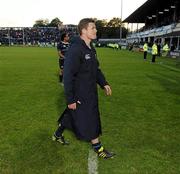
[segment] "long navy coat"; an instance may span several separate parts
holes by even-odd
[[[102,88],[109,83],[107,83],[103,74],[99,68],[99,64],[96,56],[96,52],[93,46],[91,44],[91,50],[79,36],[72,43],[66,55],[65,63],[64,68],[64,83],[65,95],[67,100],[67,104],[77,103],[77,108],[78,109],[74,110],[66,109],[62,115],[60,119],[61,124],[66,128],[72,129],[76,135],[78,139],[89,141],[98,137],[101,133],[101,125],[99,112],[98,105],[98,99],[97,84],[99,84]],[[78,104],[77,101],[81,101]]]

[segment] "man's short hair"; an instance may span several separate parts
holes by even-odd
[[[64,38],[67,37],[65,36],[69,34],[67,33],[63,33],[61,36],[61,41],[64,41]]]
[[[82,29],[87,29],[89,23],[95,23],[95,21],[91,18],[83,18],[85,19],[81,19],[78,25],[78,31],[81,36],[82,33]]]

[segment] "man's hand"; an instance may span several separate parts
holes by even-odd
[[[110,96],[112,94],[111,87],[109,85],[105,85],[104,88],[106,95]]]
[[[71,103],[73,104],[69,104],[68,107],[69,109],[76,110],[76,103]]]

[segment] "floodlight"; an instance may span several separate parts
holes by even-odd
[[[152,19],[152,17],[148,16],[147,17],[148,19]]]
[[[162,14],[165,13],[161,11],[157,13]]]

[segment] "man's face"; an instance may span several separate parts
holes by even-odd
[[[82,29],[85,31],[83,31],[87,38],[91,40],[96,39],[96,35],[97,31],[96,27],[94,23],[89,23],[86,29]]]
[[[69,35],[68,34],[64,37],[64,41],[68,42],[69,40]]]

